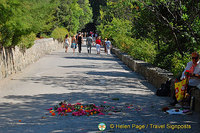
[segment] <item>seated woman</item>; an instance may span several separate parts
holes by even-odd
[[[189,84],[188,84],[186,96],[187,96],[187,100],[190,104],[190,99],[191,89],[194,88],[200,84],[200,69],[199,54],[197,52],[193,52],[191,55],[191,57],[192,61],[188,62],[186,67],[182,74],[181,78],[180,78],[181,80],[186,79],[190,80],[189,81]],[[170,104],[172,105],[176,105],[174,104],[178,103],[175,96],[175,90],[173,93],[173,97],[174,101]]]
[[[186,67],[182,74],[181,79],[182,80],[186,78],[190,79],[189,80],[189,86],[196,86],[200,84],[200,69],[199,54],[197,52],[193,52],[191,56],[192,57],[192,61],[188,62]],[[188,73],[185,72],[187,71]]]

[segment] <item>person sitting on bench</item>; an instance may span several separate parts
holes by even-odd
[[[191,56],[192,57],[192,61],[188,62],[186,67],[182,74],[181,79],[182,80],[188,77],[189,79],[189,84],[187,85],[194,87],[200,84],[200,69],[199,54],[197,52],[193,52]],[[190,72],[187,74],[186,71]]]

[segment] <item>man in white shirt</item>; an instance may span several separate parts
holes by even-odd
[[[110,51],[112,46],[110,40],[109,41],[106,37],[105,39],[105,43],[106,47],[107,55],[110,55]]]

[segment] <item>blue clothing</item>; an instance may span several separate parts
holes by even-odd
[[[107,48],[110,48],[111,44],[111,42],[109,40],[105,42]]]
[[[72,48],[76,49],[76,43],[72,43]]]

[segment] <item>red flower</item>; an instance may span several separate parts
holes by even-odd
[[[59,108],[55,111],[60,112],[64,111],[63,110],[62,108]]]
[[[101,112],[97,115],[105,115],[105,114]]]
[[[52,115],[53,116],[57,115],[53,112]]]
[[[53,110],[52,106],[51,108],[47,109],[48,110]]]
[[[185,73],[186,76],[189,76],[190,70],[186,70]]]

